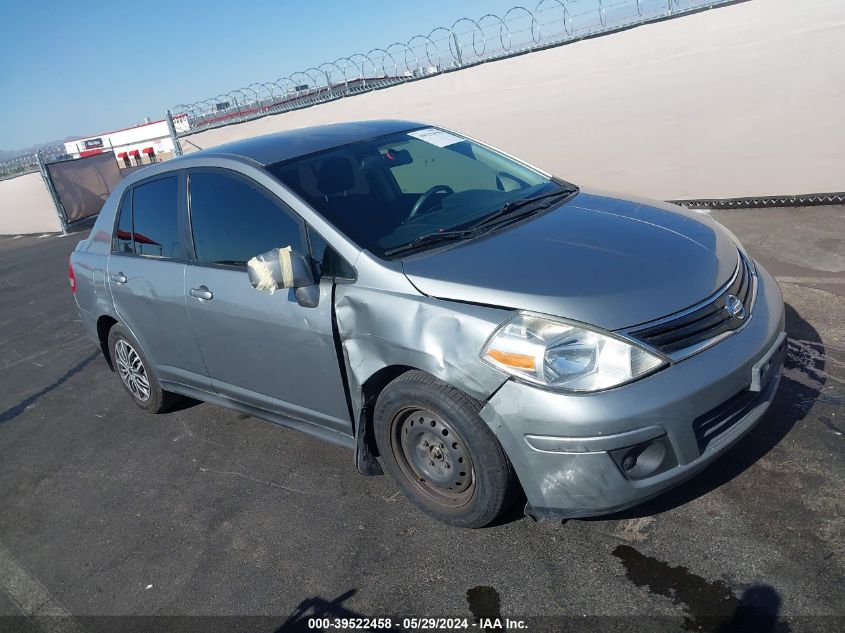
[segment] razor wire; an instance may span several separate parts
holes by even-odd
[[[257,82],[199,101],[175,105],[172,109],[174,120],[178,118],[177,135],[184,136],[203,130],[315,105],[341,97],[357,94],[464,68],[488,61],[526,53],[650,22],[735,2],[737,0],[541,0],[532,8],[522,5],[512,7],[502,15],[488,13],[479,18],[461,17],[449,26],[439,26],[424,34],[415,34],[405,42],[399,41],[361,53],[356,53],[285,75],[269,82]]]

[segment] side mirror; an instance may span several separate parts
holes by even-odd
[[[278,289],[286,289],[293,288],[298,302],[305,307],[315,307],[319,294],[311,267],[306,257],[289,247],[277,248],[261,254],[254,257],[247,262],[248,274],[251,285],[258,290],[268,291],[272,294]]]

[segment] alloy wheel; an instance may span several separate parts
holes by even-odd
[[[124,383],[131,393],[140,401],[147,401],[150,397],[150,387],[145,368],[140,357],[128,341],[121,338],[115,343],[115,353],[117,369]]]

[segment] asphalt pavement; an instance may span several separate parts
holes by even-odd
[[[155,624],[203,623],[203,630],[238,628],[251,631],[308,630],[309,617],[394,617],[394,625],[406,616],[466,618],[471,631],[486,617],[527,618],[533,628],[621,627],[708,630],[745,623],[749,630],[830,630],[845,626],[845,252],[845,207],[714,211],[780,281],[787,305],[788,357],[784,378],[773,406],[756,429],[699,477],[654,501],[615,517],[535,523],[515,512],[495,528],[471,531],[445,526],[417,512],[388,477],[362,477],[355,473],[351,452],[251,417],[207,404],[195,404],[164,415],[151,416],[134,407],[94,345],[82,334],[67,281],[68,254],[83,235],[0,237],[0,630],[147,630]],[[157,615],[159,620],[126,618]]]

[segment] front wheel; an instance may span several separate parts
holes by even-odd
[[[486,526],[502,514],[514,500],[515,477],[511,466],[499,442],[478,414],[479,404],[458,390],[422,371],[410,371],[400,376],[388,385],[380,395],[375,409],[374,426],[382,462],[410,500],[429,514],[451,525],[474,528]]]

